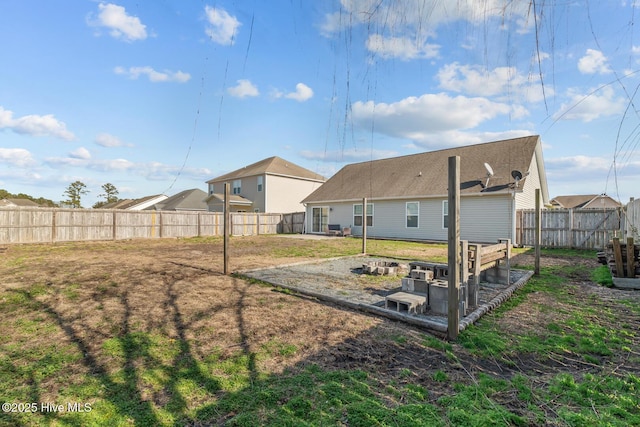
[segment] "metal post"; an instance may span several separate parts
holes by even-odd
[[[540,189],[535,189],[535,264],[534,273],[536,276],[540,275],[540,267],[541,245],[541,208],[540,193]]]
[[[230,211],[229,196],[230,192],[229,190],[230,184],[225,182],[224,199],[224,223],[223,221],[224,245],[223,253],[224,261],[224,275],[227,275],[229,271],[228,269],[229,261],[229,239]]]
[[[362,254],[366,254],[367,252],[367,214],[366,216],[367,211],[366,206],[367,208],[367,198],[365,197],[362,202],[362,223],[363,221],[362,228]]]
[[[459,332],[459,307],[460,297],[459,293],[460,275],[460,232],[459,228],[460,178],[460,156],[452,156],[448,158],[448,323],[447,336],[449,340],[456,340]]]

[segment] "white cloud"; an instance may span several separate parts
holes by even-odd
[[[21,167],[30,166],[36,163],[35,162],[31,154],[28,150],[20,148],[0,148],[0,163],[4,163],[12,166]]]
[[[210,177],[212,173],[209,169],[203,168],[190,168],[188,167],[183,169],[179,166],[162,164],[158,162],[133,162],[123,158],[113,159],[93,159],[89,157],[83,157],[83,152],[77,152],[71,153],[69,157],[51,157],[45,159],[45,163],[52,167],[77,167],[99,172],[110,173],[114,172],[131,174],[144,177],[150,180],[164,180],[174,178],[179,172],[182,177],[189,177],[201,180],[204,180]]]
[[[545,159],[545,164],[548,164],[550,172],[555,175],[570,176],[577,172],[581,174],[597,172],[608,172],[613,160],[601,157],[593,157],[581,155],[577,155],[575,156],[570,156]]]
[[[127,144],[121,140],[117,137],[107,133],[102,133],[97,135],[94,142],[98,145],[105,147],[116,147],[127,146],[131,148],[132,144]]]
[[[436,75],[440,88],[464,94],[491,97],[497,97],[501,99],[513,98],[519,101],[538,102],[544,100],[544,95],[549,96],[554,93],[552,88],[546,88],[544,94],[538,77],[521,75],[515,67],[498,67],[491,70],[475,65],[463,65],[456,62],[443,66]]]
[[[91,154],[90,153],[87,149],[83,147],[79,147],[79,148],[69,153],[69,156],[72,158],[86,160],[91,158]]]
[[[238,29],[242,25],[235,16],[231,16],[228,12],[221,8],[212,7],[207,5],[205,9],[206,18],[209,25],[205,28],[205,32],[210,39],[215,42],[222,45],[230,45],[234,44]]]
[[[325,36],[330,36],[347,28],[365,24],[372,32],[379,28],[381,31],[392,31],[394,35],[421,32],[432,32],[440,25],[461,20],[476,24],[485,24],[490,18],[497,18],[499,25],[503,26],[511,22],[515,23],[519,32],[526,32],[532,24],[526,18],[530,16],[528,2],[509,2],[506,7],[503,0],[486,0],[482,1],[464,0],[442,0],[435,2],[424,2],[424,0],[396,0],[388,2],[381,2],[377,0],[340,0],[340,10],[326,14],[323,21],[320,25],[320,31]]]
[[[398,58],[402,60],[408,60],[424,58],[433,58],[438,56],[440,46],[435,44],[430,44],[416,40],[411,39],[407,37],[388,37],[378,34],[371,34],[367,40],[366,45],[367,49],[385,59],[394,58]]]
[[[626,102],[624,98],[620,97],[616,98],[614,90],[609,85],[597,92],[593,92],[587,95],[573,91],[569,91],[570,101],[562,104],[559,110],[554,116],[554,120],[580,120],[584,122],[590,122],[601,117],[614,116],[623,112],[626,106]]]
[[[308,100],[308,99],[312,98],[314,93],[312,89],[303,83],[298,83],[296,86],[296,91],[289,93],[285,95],[286,98],[293,99],[299,102],[303,102]]]
[[[50,136],[70,141],[75,139],[75,135],[66,129],[66,124],[58,120],[52,115],[28,115],[16,118],[13,117],[13,112],[0,106],[0,129],[9,129],[16,133],[34,136]]]
[[[612,73],[612,71],[608,64],[608,60],[601,51],[591,49],[587,49],[585,56],[579,59],[578,64],[578,68],[581,73],[586,74],[607,74]]]
[[[146,26],[137,17],[128,15],[124,7],[109,3],[100,3],[98,6],[99,12],[97,18],[88,20],[90,25],[98,27],[105,27],[109,29],[109,33],[112,37],[126,41],[143,40],[147,38]]]
[[[228,88],[227,91],[232,96],[240,98],[250,97],[254,97],[259,95],[259,91],[257,87],[251,81],[244,79],[240,79],[242,80],[237,80],[237,85],[233,87]]]
[[[150,82],[156,83],[159,82],[173,82],[184,83],[190,80],[191,74],[180,71],[173,72],[168,70],[161,72],[155,70],[151,67],[147,66],[141,67],[131,67],[128,69],[119,66],[114,68],[114,72],[119,75],[125,75],[132,79],[137,79],[142,75],[146,75]]]
[[[427,144],[435,143],[442,144],[443,138],[452,138],[452,145],[456,144],[460,137],[456,132],[467,129],[471,129],[486,121],[501,115],[513,114],[513,108],[506,104],[494,102],[482,97],[471,98],[463,96],[452,97],[444,93],[437,94],[426,94],[419,97],[409,97],[392,104],[356,101],[352,107],[352,118],[355,125],[367,129],[371,129],[373,120],[375,130],[380,133],[394,137],[410,139],[418,143]]]
[[[355,162],[387,158],[397,156],[399,152],[392,150],[387,150],[371,149],[373,150],[351,148],[343,150],[324,151],[326,152],[304,150],[299,153],[303,158],[310,160],[319,160],[327,162]]]

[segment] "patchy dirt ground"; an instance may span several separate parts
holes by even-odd
[[[114,368],[111,358],[102,350],[106,340],[113,336],[138,330],[157,333],[188,344],[184,354],[194,359],[204,359],[209,353],[234,354],[240,351],[251,354],[276,342],[295,345],[295,354],[279,355],[256,361],[253,369],[259,372],[277,373],[314,363],[329,368],[361,369],[375,374],[382,383],[404,377],[399,372],[412,372],[407,381],[428,383],[431,399],[452,392],[450,384],[475,378],[479,371],[507,377],[515,372],[530,373],[541,380],[560,371],[582,371],[599,368],[592,364],[573,358],[571,354],[550,360],[519,357],[511,363],[474,356],[456,343],[453,348],[461,363],[452,363],[446,351],[420,345],[427,333],[411,326],[277,291],[270,287],[222,274],[222,242],[218,240],[174,240],[170,239],[24,246],[6,246],[0,256],[0,299],[20,293],[29,294],[38,310],[56,319],[59,327],[44,338],[53,342],[79,346],[85,355],[84,369],[105,374]],[[339,247],[345,240],[335,239],[320,242],[274,236],[232,238],[230,258],[231,270],[249,269],[314,259],[320,247]],[[618,291],[597,286],[590,281],[590,271],[598,265],[596,259],[544,257],[541,264],[584,266],[575,270],[566,289],[587,304],[602,300],[638,330],[638,316],[620,302],[624,300],[640,301],[640,292]],[[542,334],[549,321],[562,322],[563,302],[535,292],[497,322],[502,330],[528,330]],[[426,248],[395,254],[400,257],[425,259],[442,254],[442,250]],[[54,399],[63,383],[42,384],[41,400]],[[162,405],[164,396],[146,390],[140,398]],[[621,367],[617,373],[632,372],[639,373],[640,369],[619,360],[614,363]],[[450,382],[430,381],[435,370],[446,371]],[[534,265],[531,255],[518,255],[513,262],[522,265]],[[4,330],[0,327],[4,340],[20,340],[15,331]],[[505,405],[519,405],[517,397],[505,396]],[[11,312],[0,312],[0,326],[10,316]],[[375,241],[368,248],[375,254]]]

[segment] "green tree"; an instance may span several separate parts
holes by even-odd
[[[101,187],[105,193],[99,195],[99,197],[103,197],[104,199],[103,201],[99,201],[94,204],[92,208],[99,208],[109,203],[117,202],[119,200],[118,196],[119,192],[114,185],[110,183],[106,183]]]
[[[13,194],[4,189],[0,189],[0,199],[8,198],[25,199],[31,200],[35,202],[41,206],[58,207],[58,205],[54,202],[52,200],[41,197],[36,198],[23,193]]]
[[[69,198],[63,202],[74,208],[82,208],[81,203],[81,197],[89,192],[86,188],[86,185],[80,181],[75,181],[69,185],[63,194]]]

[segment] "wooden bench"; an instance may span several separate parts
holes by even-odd
[[[483,273],[490,271],[488,275],[491,279],[497,283],[509,284],[509,280],[511,249],[511,243],[510,239],[499,239],[498,243],[492,245],[468,244],[468,258],[467,262],[469,274],[473,276],[474,284],[479,285]]]
[[[490,245],[474,244],[470,244],[466,241],[461,241],[462,251],[462,282],[467,309],[478,306],[479,301],[479,289],[481,279],[491,282],[509,285],[510,275],[511,243],[510,239],[499,239],[497,244]]]

